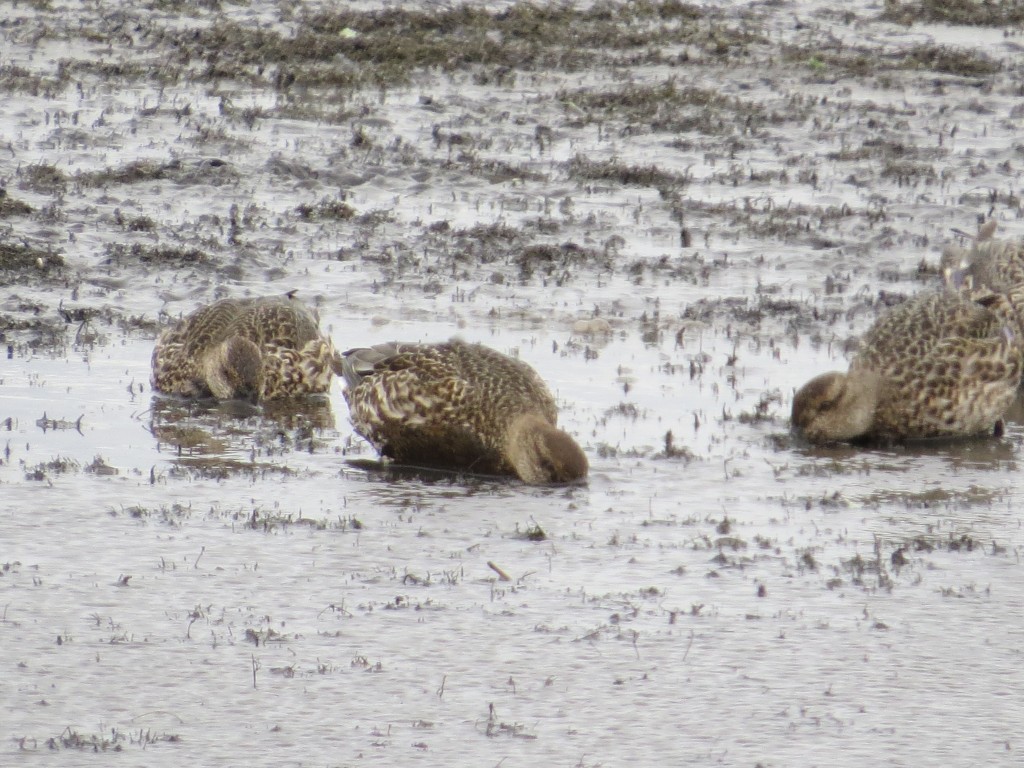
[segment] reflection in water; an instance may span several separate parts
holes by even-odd
[[[1016,458],[1018,449],[1024,442],[1024,395],[1019,391],[1016,399],[1004,416],[1005,428],[1001,436],[982,436],[966,438],[932,438],[893,442],[872,442],[864,444],[837,443],[813,446],[788,433],[777,438],[775,447],[779,450],[792,450],[805,457],[830,460],[834,462],[855,461],[859,458],[871,458],[874,469],[907,472],[918,465],[913,459],[935,458],[944,459],[951,469],[958,470],[967,468],[986,471],[1013,471],[1017,469]]]
[[[375,507],[384,508],[421,510],[433,507],[443,508],[447,502],[475,498],[481,502],[480,512],[486,517],[486,509],[492,509],[496,499],[515,500],[514,508],[528,507],[539,502],[537,509],[544,509],[545,500],[560,503],[588,493],[585,483],[540,485],[527,484],[517,478],[459,472],[429,467],[415,466],[371,459],[346,459],[343,473],[348,483],[361,479],[367,484],[360,496],[371,500]]]
[[[914,440],[897,443],[858,445],[840,443],[817,446],[794,444],[792,449],[800,455],[810,458],[855,462],[859,459],[870,459],[873,470],[907,471],[914,468],[915,462],[906,460],[918,458],[933,458],[944,459],[953,468],[969,467],[982,470],[1012,470],[1016,468],[1016,447],[1024,436],[1021,426],[1014,425],[1007,435],[999,438],[985,437],[953,439],[939,438]]]
[[[1024,425],[1024,390],[1019,390],[1015,400],[1004,415],[1004,419],[1008,424],[1019,425]]]
[[[157,449],[161,454],[173,453],[175,465],[208,476],[225,476],[233,472],[251,469],[288,471],[277,462],[277,457],[294,452],[316,453],[326,451],[334,433],[335,422],[329,399],[325,397],[310,397],[269,401],[261,405],[254,405],[245,401],[189,400],[154,395],[150,410],[150,431],[158,440]]]
[[[319,105],[294,87],[280,112],[274,78],[190,77],[204,56],[168,58],[159,84],[103,64],[136,57],[135,37],[161,57],[184,31],[226,16],[239,34],[189,36],[188,47],[219,44],[217,71],[230,74],[257,36],[286,50],[279,3],[260,1],[199,10],[198,22],[166,5],[103,42],[107,3],[5,4],[6,109],[0,110],[9,193],[34,209],[1,221],[26,263],[1,290],[0,409],[0,630],[5,684],[0,684],[0,765],[85,764],[87,748],[153,768],[198,764],[356,764],[363,768],[399,765],[807,765],[1010,765],[1019,763],[1024,613],[1024,486],[1010,470],[1024,434],[1013,414],[1004,438],[952,445],[806,450],[787,435],[791,395],[811,371],[846,367],[845,352],[892,292],[918,293],[939,278],[917,270],[954,223],[967,227],[984,206],[1021,236],[1017,202],[982,192],[1005,187],[1021,143],[1007,120],[1018,107],[1015,67],[969,78],[887,65],[909,39],[952,47],[969,62],[1018,57],[1001,28],[932,24],[897,30],[876,12],[837,26],[838,3],[728,3],[734,20],[704,2],[693,24],[667,3],[614,3],[630,13],[585,13],[583,34],[635,38],[628,48],[578,52],[592,67],[513,67],[506,78],[417,68],[414,88],[352,89],[345,105]],[[588,485],[559,488],[370,471],[344,464],[372,450],[353,435],[338,385],[334,436],[326,402],[261,408],[151,398],[148,385],[157,314],[271,285],[311,298],[343,345],[465,336],[528,361],[556,391],[562,425],[583,443],[593,468]],[[102,312],[91,321],[110,341],[77,346],[53,299]],[[663,39],[667,50],[700,58],[683,89],[645,51]],[[934,152],[938,115],[971,114],[982,81],[986,111]],[[54,55],[91,65],[88,93],[53,85]],[[785,55],[812,40],[792,9],[829,33],[811,42],[827,69],[816,74]],[[887,69],[880,77],[847,72],[842,58],[855,46]],[[497,47],[508,21],[475,12],[463,15]],[[283,73],[315,72],[325,64],[301,55],[279,63]],[[42,414],[81,422],[82,433],[36,426]],[[686,129],[693,93],[720,93]],[[655,460],[669,433],[687,460]],[[536,51],[548,63],[568,60],[558,39]],[[294,19],[328,5],[300,1]],[[361,46],[375,31],[351,22]],[[540,21],[575,4],[541,9]],[[260,113],[254,131],[239,110]],[[518,21],[538,15],[517,3]]]
[[[977,524],[987,510],[1014,496],[1019,453],[1024,443],[1024,411],[1019,397],[1007,416],[1003,435],[955,439],[926,439],[901,442],[861,444],[840,443],[812,446],[789,433],[772,435],[772,445],[779,454],[795,457],[795,462],[786,462],[775,467],[776,477],[794,476],[804,490],[814,487],[815,491],[799,495],[806,503],[832,507],[840,504],[873,509],[910,510],[915,520],[907,523],[913,527],[921,522],[920,510],[935,510]]]
[[[522,481],[513,477],[473,473],[462,471],[456,471],[439,468],[394,463],[390,461],[371,459],[346,459],[345,464],[354,469],[359,470],[386,482],[413,480],[429,485],[451,484],[467,488],[471,492],[475,489],[491,490],[497,488],[523,485]]]

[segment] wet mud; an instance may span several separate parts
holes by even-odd
[[[5,3],[0,24],[0,536],[0,751],[4,765],[117,753],[132,763],[292,765],[791,765],[1013,765],[1018,752],[1021,687],[1024,409],[1015,406],[1000,438],[880,446],[807,446],[788,432],[793,390],[817,372],[844,368],[859,336],[884,308],[940,285],[941,247],[993,217],[1002,237],[1021,238],[1021,16],[1012,4],[896,2],[858,8],[832,2],[699,4],[643,1],[592,5],[158,2],[132,7],[55,2]],[[159,330],[205,301],[297,290],[341,349],[393,340],[483,341],[536,367],[558,398],[561,425],[584,447],[592,470],[587,484],[560,488],[383,465],[351,428],[339,381],[328,397],[260,406],[156,397],[149,384],[150,353]]]

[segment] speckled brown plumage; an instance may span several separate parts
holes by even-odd
[[[1024,285],[1024,242],[988,239],[980,239],[968,249],[952,246],[943,251],[942,263],[947,281],[952,287],[973,290],[983,289],[1000,292],[1006,292]]]
[[[259,401],[328,391],[336,371],[340,370],[340,360],[329,338],[321,334],[316,316],[290,292],[283,296],[222,300],[200,308],[163,332],[157,342],[152,359],[153,387],[162,392],[189,397],[245,398]]]
[[[557,408],[553,397],[537,373],[524,363],[483,346],[454,340],[438,344],[392,343],[345,351],[342,367],[347,386],[345,394],[356,431],[372,443],[382,454],[402,463],[447,468],[485,474],[511,474],[531,483],[571,482],[587,476],[587,459],[572,437],[557,428]]]
[[[965,287],[969,289],[988,289],[994,291],[1006,291],[1024,284],[1024,243],[1002,240],[991,240],[976,244],[970,250],[962,251],[959,269],[954,271],[948,279],[954,287]]]
[[[797,391],[792,408],[793,428],[813,443],[861,439],[904,439],[991,433],[1015,398],[1022,374],[1021,337],[999,312],[1004,296],[994,293],[977,302],[961,294],[941,293],[921,295],[890,310],[865,334],[846,374],[831,372],[814,378]]]

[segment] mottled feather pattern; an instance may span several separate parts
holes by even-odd
[[[1003,294],[991,294],[979,302],[961,294],[935,293],[918,296],[890,310],[865,334],[847,373],[818,376],[798,391],[793,408],[793,426],[815,441],[860,437],[911,438],[981,434],[992,430],[1013,401],[1024,371],[1023,336],[1010,326],[1013,321],[1004,314],[1010,305]]]
[[[261,378],[258,399],[269,399],[329,391],[337,364],[337,354],[330,340],[320,333],[316,316],[300,301],[290,294],[283,296],[240,299],[225,299],[200,308],[163,332],[153,352],[153,385],[159,391],[191,397],[209,396],[214,388],[209,378],[211,360],[218,364],[223,354],[223,345],[231,339],[247,339],[258,348]]]
[[[1005,322],[1012,332],[1024,336],[1024,242],[989,239],[995,230],[994,221],[990,221],[982,228],[977,239],[968,250],[954,245],[944,251],[942,259],[949,285],[975,301],[985,305]]]
[[[402,420],[439,427],[455,423],[468,429],[481,430],[483,419],[505,426],[512,418],[527,410],[538,412],[554,426],[557,422],[557,407],[547,387],[533,369],[521,362],[485,347],[456,342],[435,345],[397,344],[389,346],[396,353],[383,359],[373,367],[372,385],[356,403],[358,422],[370,424],[377,420]]]
[[[970,249],[954,247],[947,250],[943,255],[943,263],[952,270],[949,277],[955,285],[971,290],[985,289],[1000,292],[1006,292],[1024,285],[1024,242],[989,239],[975,242]]]
[[[999,336],[1001,325],[999,317],[980,303],[941,293],[929,293],[906,301],[883,314],[861,339],[856,356],[850,367],[862,366],[883,369],[897,368],[904,363],[925,358],[948,337],[983,339]]]
[[[971,299],[987,308],[991,313],[997,317],[1002,325],[1003,333],[1018,345],[1024,355],[1024,284],[1002,292],[997,292],[985,290],[976,290],[968,294]]]
[[[549,475],[548,481],[576,479],[586,473],[586,459],[570,437],[557,430],[557,408],[551,393],[536,372],[526,364],[483,346],[455,340],[438,344],[385,344],[345,352],[343,370],[347,385],[345,393],[355,428],[383,454],[404,462],[463,469],[486,474],[518,474],[529,481],[536,475]],[[553,460],[545,454],[547,438],[561,441]],[[538,430],[548,436],[544,439],[535,437]],[[544,444],[537,450],[533,443]]]
[[[1012,404],[1021,375],[1021,356],[1004,337],[995,336],[987,339],[948,338],[933,346],[927,355],[908,359],[885,370],[886,384],[880,396],[875,418],[875,430],[897,437],[924,437],[957,434],[977,434],[991,430],[998,418]]]
[[[324,339],[318,338],[309,341],[300,349],[294,349],[283,346],[276,342],[268,344],[264,347],[264,368],[263,399],[275,399],[285,397],[328,392],[334,376],[333,363],[335,352],[332,344]]]

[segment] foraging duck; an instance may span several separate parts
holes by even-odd
[[[382,454],[399,462],[491,474],[514,475],[532,484],[569,482],[583,479],[589,470],[586,456],[573,438],[556,427],[557,411],[554,399],[539,375],[526,364],[484,346],[455,340],[442,343],[389,343],[345,351],[341,369],[347,385],[345,394],[355,429]]]
[[[340,360],[329,338],[320,333],[317,317],[292,292],[281,296],[221,300],[198,309],[161,334],[152,355],[152,385],[158,391],[189,397],[241,398],[260,401],[329,391],[333,377],[340,369]]]
[[[797,391],[793,402],[791,423],[796,432],[813,443],[870,439],[897,439],[970,436],[1000,430],[1002,415],[1013,402],[1024,371],[1021,335],[1004,315],[1005,296],[996,293],[976,300],[957,293],[936,293],[917,296],[887,312],[865,334],[847,373],[829,372],[813,378]]]
[[[943,251],[940,264],[947,285],[956,289],[966,289],[970,291],[985,290],[1004,292],[1024,286],[1024,242],[993,239],[997,221],[991,220],[979,227],[978,234],[972,238],[970,249],[954,244],[947,246]],[[961,236],[966,234],[955,229]]]

